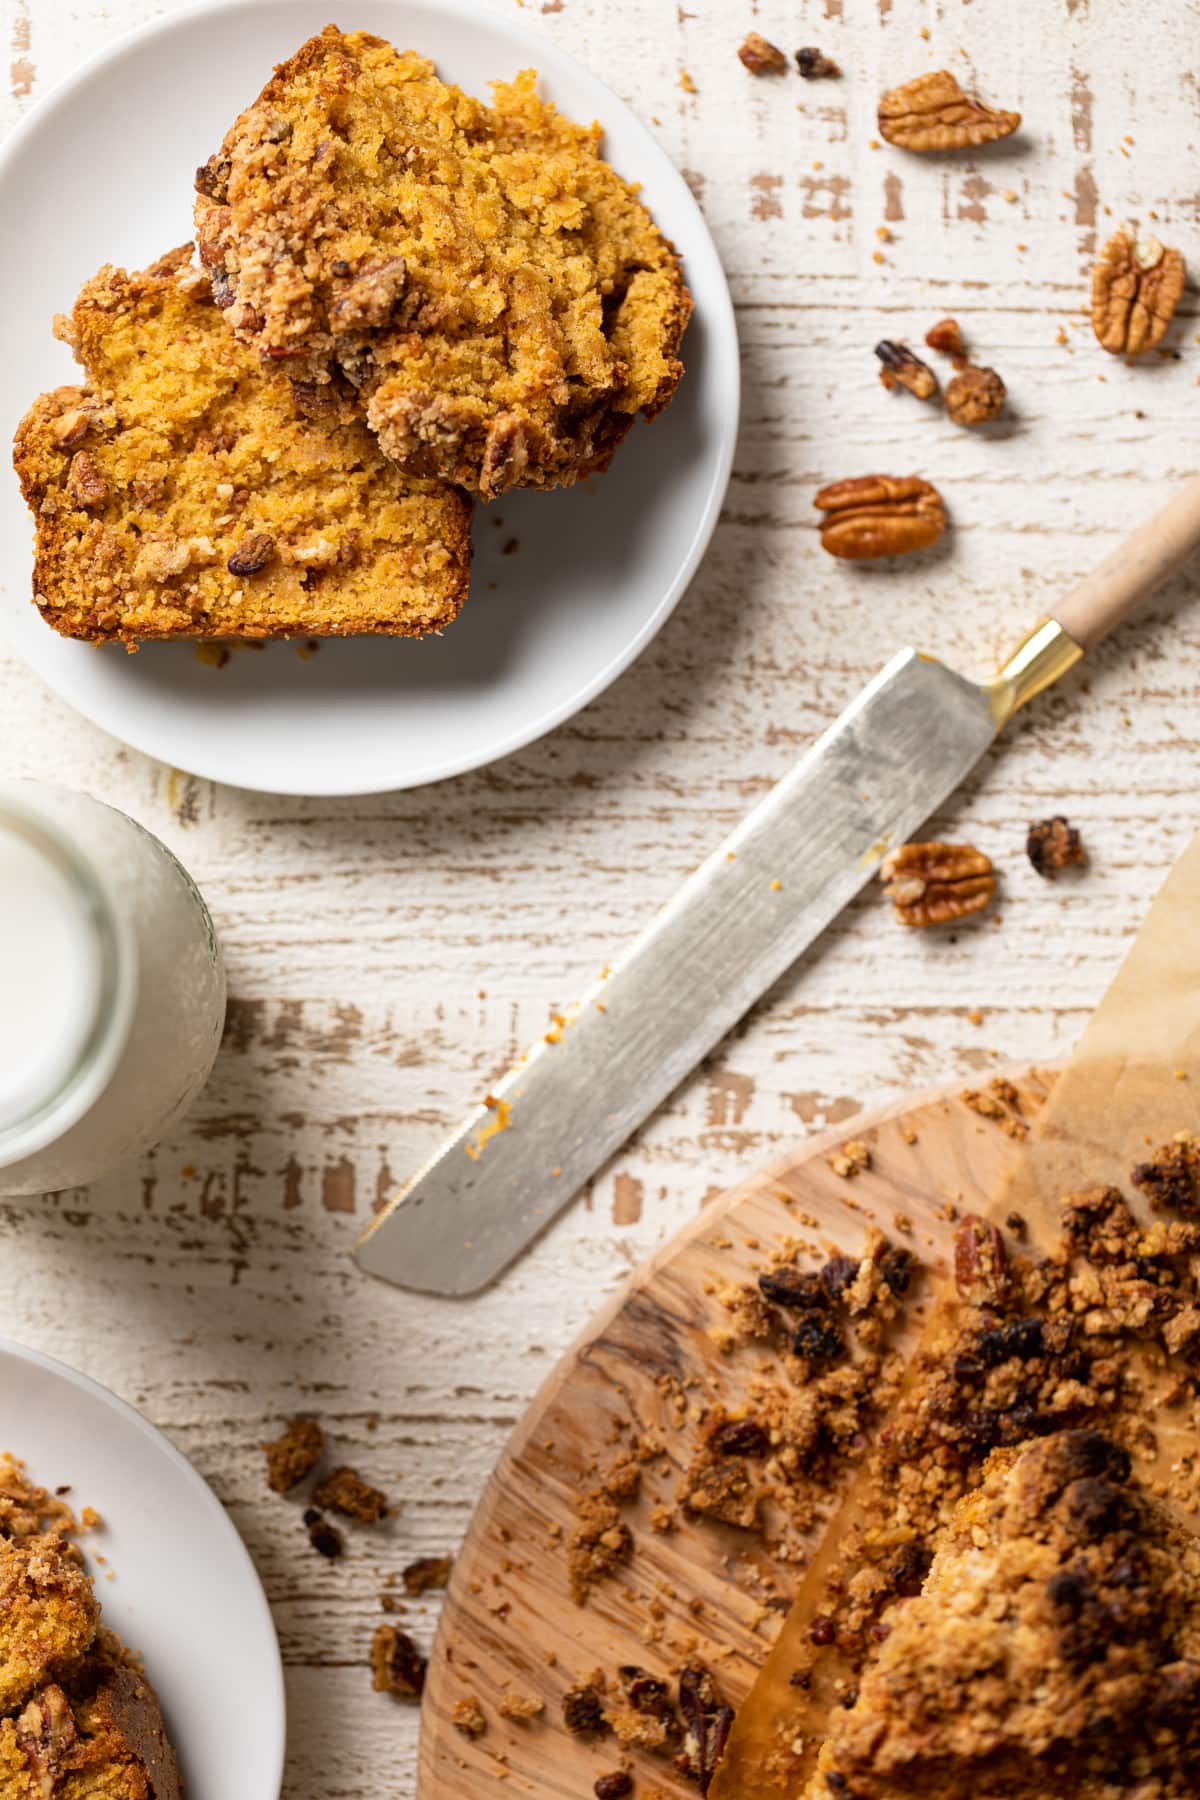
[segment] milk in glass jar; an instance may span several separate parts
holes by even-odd
[[[89,796],[33,781],[0,780],[0,1194],[17,1195],[59,1190],[97,1180],[165,1137],[205,1083],[220,1041],[225,1007],[224,965],[207,907],[188,873],[162,843],[125,815]]]

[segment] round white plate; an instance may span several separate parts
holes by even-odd
[[[86,1377],[34,1351],[0,1338],[0,1449],[22,1458],[32,1479],[50,1488],[69,1483],[74,1510],[93,1505],[104,1526],[83,1538],[105,1622],[142,1655],[180,1759],[188,1800],[278,1800],[286,1736],[282,1664],[267,1601],[248,1553],[218,1499],[183,1456],[132,1408]],[[93,1561],[97,1551],[107,1559],[103,1569]]]
[[[434,57],[442,76],[482,95],[489,81],[535,65],[545,93],[575,119],[602,121],[607,155],[623,176],[640,181],[655,219],[680,250],[697,307],[684,342],[685,375],[672,406],[650,427],[639,422],[605,476],[569,491],[510,495],[476,512],[473,589],[461,616],[440,639],[325,641],[306,661],[291,643],[235,653],[223,670],[201,663],[192,645],[148,645],[135,656],[58,639],[30,603],[31,524],[11,470],[0,471],[0,623],[11,645],[51,688],[89,718],[135,747],[191,772],[249,788],[299,794],[352,794],[419,785],[484,764],[535,740],[596,696],[645,647],[672,610],[706,548],[727,484],[737,427],[740,365],[731,301],[715,248],[689,189],[648,131],[600,81],[533,31],[462,0],[357,0],[344,26],[367,29]],[[138,267],[191,236],[192,176],[281,59],[328,23],[330,0],[233,0],[161,19],[120,42],[47,97],[16,130],[0,156],[0,243],[28,248],[0,259],[0,411],[8,434],[39,390],[80,378],[69,352],[51,338],[51,320],[104,261]]]

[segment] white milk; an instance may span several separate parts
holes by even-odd
[[[0,1194],[29,1194],[85,1184],[107,1174],[166,1135],[206,1080],[220,1041],[225,1001],[224,967],[206,906],[188,874],[160,842],[122,814],[84,795],[32,782],[0,781]]]

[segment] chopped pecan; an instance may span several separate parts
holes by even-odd
[[[1052,879],[1057,870],[1084,862],[1084,849],[1079,831],[1071,826],[1064,816],[1058,815],[1033,824],[1029,828],[1026,844],[1027,855],[1035,871],[1040,875]]]
[[[991,859],[971,846],[936,842],[901,845],[886,857],[879,872],[900,923],[919,928],[957,921],[986,907],[997,888]]]
[[[1134,226],[1128,225],[1115,232],[1103,247],[1092,275],[1091,312],[1094,332],[1101,346],[1113,354],[1136,356],[1160,344],[1183,291],[1186,269],[1180,252],[1165,247],[1152,236],[1139,240]]]
[[[946,525],[945,506],[937,489],[921,478],[872,475],[839,481],[823,487],[814,498],[814,504],[827,515],[821,526],[821,545],[829,553],[843,559],[865,559],[912,552],[929,547],[941,537]]]
[[[968,1213],[959,1224],[954,1237],[954,1266],[956,1287],[961,1298],[974,1307],[1003,1305],[1009,1290],[1009,1271],[1006,1251],[998,1228],[978,1215]]]
[[[781,73],[787,70],[787,59],[783,51],[756,31],[749,31],[739,48],[738,56],[744,67],[753,74]]]
[[[840,66],[815,46],[807,46],[799,49],[795,52],[797,65],[800,75],[806,80],[833,78],[841,77]]]
[[[932,71],[886,93],[878,105],[878,123],[881,136],[899,147],[915,151],[940,151],[985,144],[1008,136],[1019,128],[1022,119],[1020,113],[991,109],[964,93],[955,76],[948,70]]]
[[[993,369],[971,365],[965,368],[953,377],[946,387],[945,400],[947,413],[955,423],[971,427],[995,419],[1003,409],[1007,397],[1005,383]]]
[[[706,1794],[724,1751],[734,1719],[733,1709],[723,1704],[710,1673],[700,1665],[689,1665],[681,1671],[679,1679],[679,1707],[684,1719],[685,1733],[683,1750],[675,1762],[679,1773],[698,1784],[702,1794]]]
[[[959,324],[954,318],[945,318],[930,328],[925,335],[925,343],[929,348],[957,359],[965,357],[965,345]]]
[[[393,256],[377,263],[363,271],[340,292],[329,308],[330,327],[337,334],[379,327],[387,323],[404,293],[407,281],[407,266],[402,256]]]
[[[87,451],[79,450],[72,459],[68,480],[71,489],[80,506],[88,510],[103,505],[109,494],[108,483],[95,460]]]
[[[897,342],[884,339],[875,346],[875,354],[881,363],[880,380],[886,388],[893,390],[899,385],[905,387],[919,399],[927,400],[938,392],[938,383],[933,371],[906,346]]]
[[[1135,1186],[1145,1192],[1155,1207],[1171,1209],[1193,1217],[1200,1213],[1200,1139],[1187,1132],[1179,1132],[1171,1142],[1159,1148],[1150,1159],[1135,1166],[1131,1178]]]
[[[263,532],[251,532],[245,537],[228,560],[227,567],[229,572],[236,576],[245,576],[261,572],[275,556],[275,540],[270,534]]]
[[[218,152],[195,170],[194,185],[197,192],[220,205],[224,205],[228,197],[228,182],[231,171],[230,157]]]
[[[604,1735],[609,1729],[605,1716],[603,1695],[594,1683],[586,1683],[571,1689],[563,1696],[562,1707],[564,1726],[574,1735],[587,1737]]]
[[[64,451],[75,448],[87,436],[92,424],[91,410],[84,406],[72,406],[51,423],[50,431],[58,447]]]
[[[44,1795],[51,1796],[57,1791],[67,1757],[77,1741],[75,1720],[69,1703],[61,1688],[50,1683],[32,1697],[15,1721],[16,1740],[26,1759],[29,1776],[39,1785]]]
[[[382,1622],[374,1633],[371,1650],[374,1689],[402,1699],[419,1699],[423,1691],[426,1673],[426,1661],[411,1637],[397,1628]]]
[[[420,1596],[428,1591],[447,1587],[453,1565],[453,1558],[448,1555],[422,1557],[407,1565],[402,1572],[402,1580],[405,1591],[411,1597]]]

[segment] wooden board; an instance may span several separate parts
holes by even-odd
[[[616,1744],[572,1739],[560,1724],[562,1695],[593,1670],[634,1663],[663,1676],[691,1659],[708,1664],[731,1704],[742,1701],[775,1635],[795,1585],[796,1565],[776,1563],[757,1537],[726,1526],[688,1520],[664,1535],[649,1524],[654,1505],[670,1505],[697,1438],[695,1421],[673,1429],[663,1376],[687,1384],[693,1415],[712,1399],[736,1407],[762,1357],[757,1350],[723,1354],[712,1334],[728,1321],[717,1294],[728,1283],[752,1280],[774,1246],[789,1238],[811,1245],[814,1268],[834,1248],[855,1255],[872,1224],[910,1246],[928,1270],[943,1272],[955,1214],[984,1206],[1021,1153],[1021,1142],[965,1104],[958,1089],[938,1092],[856,1121],[851,1135],[869,1145],[872,1166],[851,1181],[834,1173],[827,1160],[848,1133],[828,1133],[721,1197],[633,1278],[557,1366],[522,1420],[487,1487],[460,1554],[435,1645],[423,1710],[418,1790],[424,1800],[494,1797],[498,1778],[537,1800],[584,1800],[598,1775],[619,1766]],[[647,1465],[638,1500],[623,1511],[636,1541],[631,1563],[578,1606],[568,1591],[565,1545],[576,1519],[575,1499],[631,1439],[658,1430],[667,1439],[667,1458]],[[1055,1077],[1048,1069],[1014,1073],[1020,1116],[1034,1119]],[[696,1797],[662,1758],[645,1758],[638,1792]],[[488,1724],[482,1735],[468,1739],[452,1722],[454,1705],[477,1698]],[[506,1719],[499,1709],[506,1696],[542,1700],[545,1713],[529,1723]],[[917,1300],[903,1326],[911,1340],[925,1307]]]

